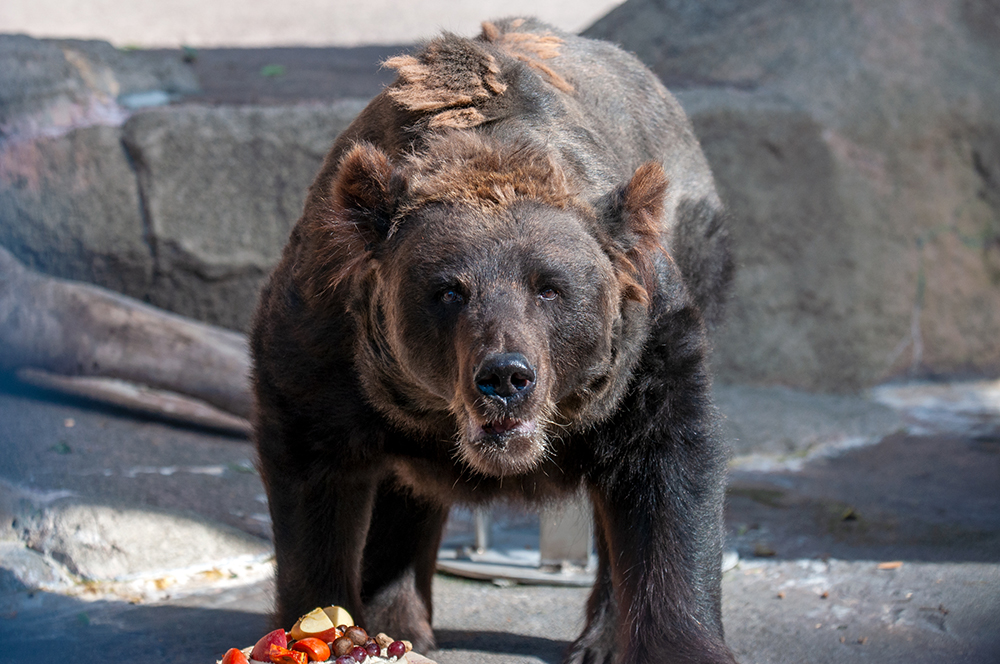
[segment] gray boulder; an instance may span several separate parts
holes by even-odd
[[[92,125],[53,135],[39,135],[0,142],[0,242],[27,265],[51,275],[95,283],[142,299],[150,288],[153,266],[145,232],[136,177],[121,142],[120,128],[112,126]]]
[[[75,40],[37,40],[24,35],[0,35],[0,139],[7,141],[42,134],[51,135],[88,125],[120,124],[125,116],[125,108],[142,105],[142,99],[164,102],[197,92],[198,84],[191,69],[183,61],[181,54],[118,50],[106,42]]]
[[[158,91],[163,100],[197,90],[197,82],[180,57],[118,51],[105,42],[38,40],[21,35],[0,35],[0,242],[30,266],[56,276],[90,281],[136,297],[145,297],[151,285],[153,269],[135,173],[121,140],[120,126],[130,114],[123,102]]]
[[[197,91],[197,81],[179,53],[118,51],[104,42],[54,41],[0,35],[0,243],[28,266],[48,274],[98,284],[176,312],[235,329],[246,328],[262,281],[277,261],[290,228],[300,213],[308,186],[338,133],[351,121],[364,104],[350,101],[281,107],[205,106],[176,103]]]
[[[733,231],[739,267],[728,324],[717,340],[716,368],[723,380],[839,390],[854,389],[902,375],[1000,372],[1000,75],[1000,4],[983,0],[852,2],[845,0],[770,0],[717,2],[629,0],[586,31],[587,35],[618,42],[649,64],[676,94],[690,115],[726,200],[736,215]]]
[[[330,104],[277,107],[226,107],[176,106],[136,113],[123,127],[123,139],[137,171],[155,270],[147,299],[158,306],[225,327],[245,330],[263,280],[278,260],[291,228],[301,213],[306,192],[332,142],[363,107],[363,102],[343,101]]]
[[[135,174],[121,142],[119,127],[129,114],[123,103],[157,92],[163,100],[197,90],[197,82],[180,57],[118,51],[105,42],[38,40],[21,35],[4,35],[0,37],[0,241],[28,265],[57,276],[91,281],[142,298],[150,286],[153,266],[147,244]]]

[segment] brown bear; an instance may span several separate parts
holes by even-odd
[[[654,76],[633,57],[609,44],[568,35],[528,18],[486,23],[475,40],[446,35],[385,64],[399,74],[336,141],[312,187],[281,261],[262,294],[252,336],[256,400],[255,439],[273,521],[277,563],[277,621],[286,626],[315,606],[344,604],[365,627],[410,639],[418,650],[433,648],[431,585],[438,547],[450,504],[516,496],[537,502],[585,487],[594,505],[599,565],[584,631],[565,656],[567,662],[733,662],[723,639],[720,602],[724,457],[709,396],[706,325],[718,318],[731,271],[724,214],[706,161],[682,109]]]

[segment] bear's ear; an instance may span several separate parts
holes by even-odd
[[[368,143],[358,143],[344,156],[330,189],[331,210],[335,223],[350,224],[364,238],[367,248],[383,240],[392,232],[392,222],[404,185],[402,177],[384,152]]]
[[[623,297],[645,304],[649,304],[649,293],[655,289],[654,261],[657,253],[668,255],[661,243],[661,234],[664,229],[663,213],[664,209],[664,198],[669,182],[660,162],[650,161],[639,166],[630,181],[616,188],[603,197],[597,204],[598,213],[604,219],[604,227],[608,235],[604,246],[617,270]]]
[[[371,144],[359,142],[344,155],[323,199],[324,203],[312,211],[304,229],[305,251],[296,269],[306,298],[323,298],[334,291],[339,284],[363,268],[378,245],[393,233],[395,213],[406,187],[405,179],[386,154]]]

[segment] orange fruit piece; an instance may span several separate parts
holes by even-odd
[[[329,646],[323,640],[313,637],[307,637],[297,641],[292,645],[291,650],[305,653],[311,661],[320,662],[324,662],[330,659],[331,652]]]

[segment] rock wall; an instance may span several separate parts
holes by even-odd
[[[246,329],[262,283],[278,260],[292,226],[301,214],[306,192],[332,142],[362,108],[364,102],[347,102],[325,106],[259,107],[212,107],[190,106],[152,110],[134,115],[122,128],[122,141],[137,173],[143,216],[154,271],[147,298],[158,306],[230,328]]]
[[[28,265],[49,274],[99,284],[181,314],[235,329],[246,329],[260,285],[278,259],[288,233],[300,213],[308,187],[335,137],[364,106],[361,101],[289,106],[216,106],[163,103],[197,92],[197,82],[179,54],[121,52],[102,42],[39,41],[19,36],[1,36],[0,41],[0,243]]]
[[[739,267],[728,323],[717,336],[716,368],[723,381],[846,391],[900,376],[1000,372],[1000,19],[997,0],[891,0],[869,4],[850,0],[775,0],[700,2],[694,0],[628,0],[585,33],[620,43],[653,67],[687,108],[735,221],[733,230]],[[363,105],[363,101],[270,105],[162,104],[193,95],[199,84],[179,53],[121,52],[99,42],[43,41],[0,35],[0,243],[30,266],[54,275],[97,283],[207,322],[245,330],[261,282],[277,258],[327,148]]]
[[[725,199],[736,215],[734,235],[739,267],[729,322],[717,342],[716,365],[722,380],[838,390],[856,389],[896,376],[1000,372],[1000,5],[994,0],[892,0],[866,3],[849,0],[775,0],[700,2],[693,0],[628,0],[585,33],[619,43],[649,64],[675,93],[690,114]]]

